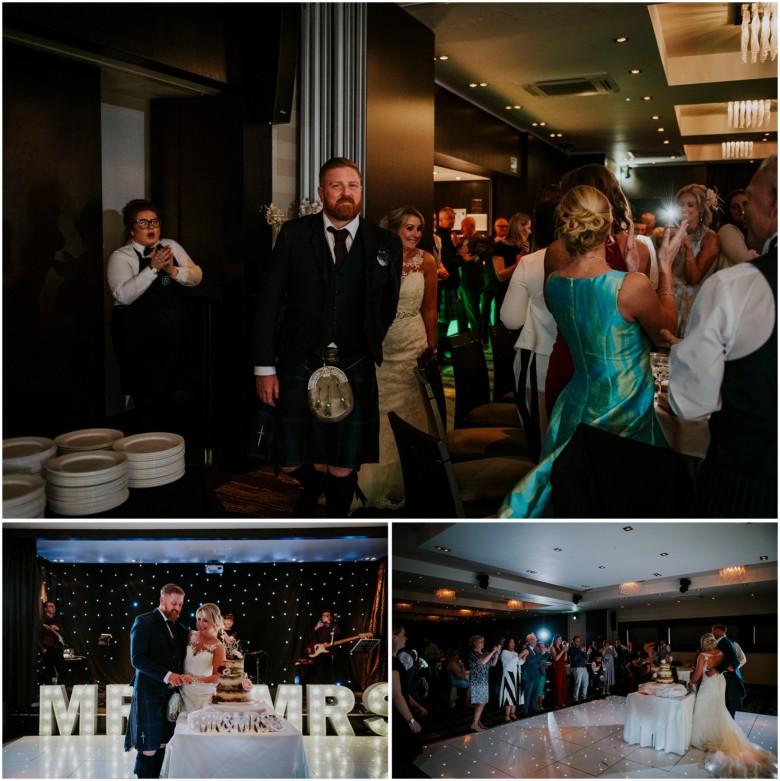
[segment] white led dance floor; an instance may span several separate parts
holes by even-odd
[[[622,739],[626,704],[626,698],[615,696],[547,713],[494,727],[482,733],[467,735],[424,746],[425,752],[415,763],[424,773],[433,778],[636,778],[668,779],[677,778],[710,778],[702,766],[704,752],[692,748],[683,756],[625,744]],[[754,743],[777,754],[778,717],[738,712],[737,722]]]
[[[135,752],[124,752],[123,737],[102,735],[90,736],[27,736],[11,742],[3,748],[2,778],[95,778],[111,779],[134,778],[133,771]],[[388,743],[386,737],[321,737],[303,736],[311,778],[369,779],[388,778]]]

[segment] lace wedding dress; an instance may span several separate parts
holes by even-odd
[[[399,457],[387,416],[388,411],[394,411],[407,422],[424,431],[429,431],[428,418],[415,374],[417,357],[427,346],[426,332],[420,309],[424,294],[423,255],[421,251],[404,265],[396,316],[383,341],[383,362],[376,372],[378,385],[380,429],[379,446],[379,463],[363,465],[359,473],[359,486],[366,496],[368,506],[390,509],[396,509],[403,505],[404,493]],[[357,502],[352,509],[362,506]]]
[[[722,674],[710,677],[706,675],[710,658],[709,654],[705,654],[704,674],[697,692],[692,724],[691,745],[707,752],[704,766],[713,778],[777,778],[777,759],[772,753],[753,744],[730,715],[725,705],[726,680]]]
[[[220,642],[216,642],[202,650],[195,650],[196,633],[192,631],[185,658],[184,673],[197,677],[205,677],[213,675],[213,654]],[[183,712],[188,713],[208,705],[211,697],[216,691],[216,684],[197,682],[182,686],[180,690],[183,698]]]

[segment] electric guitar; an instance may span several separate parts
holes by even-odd
[[[361,634],[333,642],[334,643],[310,643],[305,647],[305,651],[308,657],[313,658],[322,654],[328,653],[330,648],[345,643],[350,642],[354,640],[370,638],[372,633],[361,633]]]

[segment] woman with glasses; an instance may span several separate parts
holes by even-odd
[[[175,431],[182,428],[179,422],[189,399],[187,315],[184,302],[184,287],[198,286],[202,278],[202,271],[178,243],[170,239],[162,239],[159,211],[150,201],[135,198],[124,207],[123,216],[128,242],[110,255],[107,266],[107,281],[115,302],[110,331],[119,368],[122,393],[134,400],[136,433],[151,431]]]

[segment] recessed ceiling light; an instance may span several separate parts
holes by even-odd
[[[532,125],[530,126],[534,127],[538,127],[539,125],[539,123],[538,122],[534,122],[530,124]]]
[[[643,100],[646,101],[650,101],[653,99],[652,96],[643,96]]]
[[[475,88],[479,85],[477,83],[473,82],[471,84],[470,82],[468,86],[471,88]]]
[[[654,120],[659,120],[660,118],[660,116],[658,115],[653,115],[651,118]]]
[[[512,108],[512,106],[510,105],[508,105],[506,106],[505,107],[506,110],[511,110]]]
[[[537,571],[527,570],[527,574],[538,574]]]
[[[463,178],[459,176],[456,176],[455,179],[457,181],[459,181]]]
[[[607,568],[603,565],[599,565],[598,569],[605,569]]]
[[[435,549],[444,552],[449,552],[452,550],[446,547],[437,545],[436,547],[435,545]]]
[[[518,110],[523,108],[522,107],[521,105],[520,105],[514,105],[514,108]]]
[[[759,557],[761,561],[767,561],[769,556],[763,555]]]
[[[631,98],[630,97],[626,97],[625,100],[626,102],[630,102],[631,100]]]
[[[631,69],[629,72],[630,74],[635,75],[639,74],[642,72],[641,69]]]
[[[656,129],[659,131],[657,132],[664,132],[666,128],[660,127]]]
[[[660,577],[662,576],[661,573],[653,573],[655,577]]]
[[[557,137],[555,136],[557,135],[553,132],[554,133],[550,133],[550,137],[553,138]]]
[[[668,145],[670,143],[669,140],[665,140],[662,142],[666,145]]]
[[[628,532],[633,530],[633,527],[629,526],[625,526],[627,527],[623,527],[623,530],[627,532]]]
[[[557,547],[553,549],[556,552],[561,552],[562,550],[561,548]]]
[[[543,127],[547,125],[547,123],[545,122],[541,122],[538,124]]]
[[[625,36],[621,36],[613,39],[616,43],[624,43],[628,41],[628,38]]]
[[[562,133],[558,133],[556,134],[558,138],[562,138],[563,136],[563,134]]]
[[[441,61],[447,61],[449,58],[449,56],[447,55],[442,55],[437,58]]]
[[[667,552],[663,552],[659,554],[660,556],[665,557],[669,555]]]

